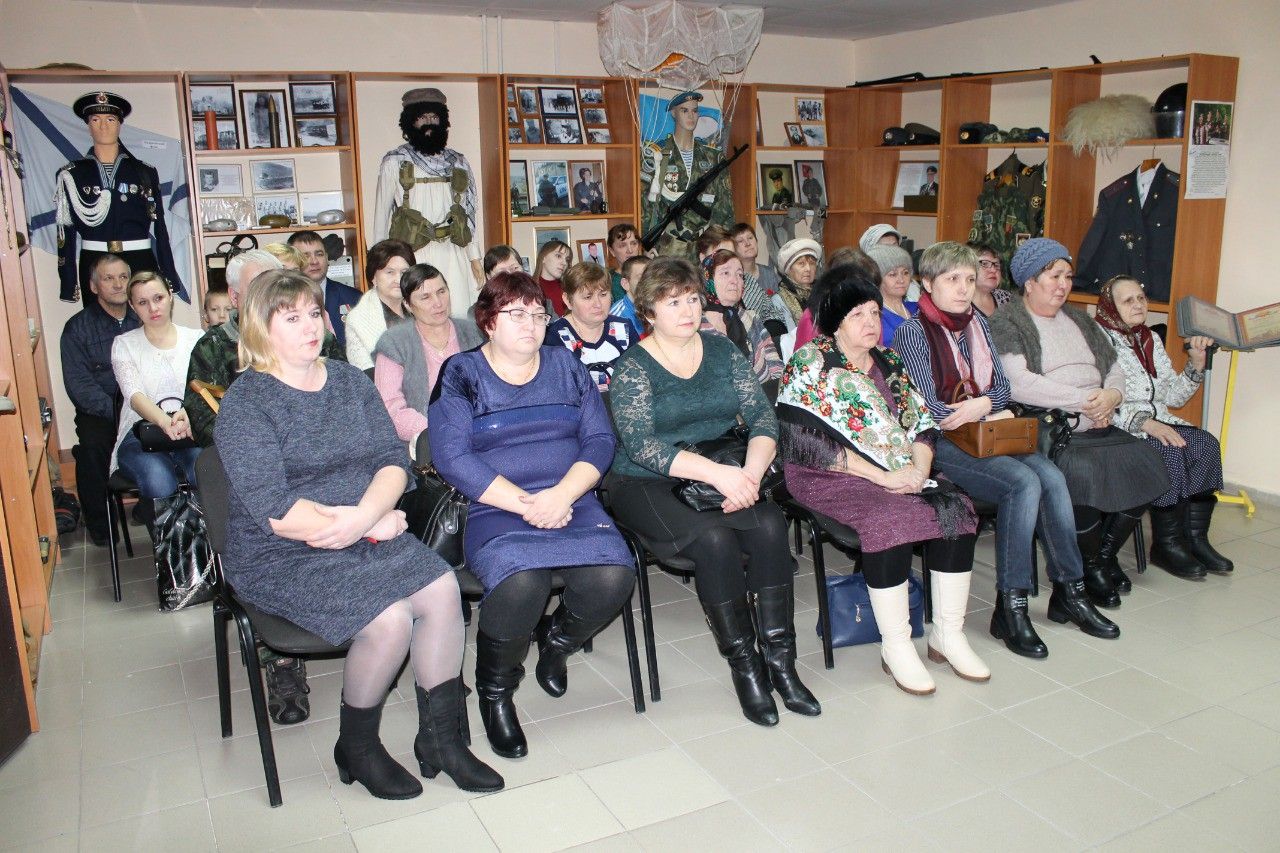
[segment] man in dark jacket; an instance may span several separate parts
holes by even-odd
[[[338,344],[345,348],[345,323],[346,315],[362,296],[360,291],[328,277],[329,258],[321,237],[314,231],[305,230],[294,233],[288,240],[288,244],[303,254],[306,264],[301,271],[310,279],[320,285],[324,296],[324,305]]]
[[[119,392],[111,361],[112,344],[119,334],[137,328],[141,323],[128,304],[127,287],[131,272],[129,266],[117,255],[103,254],[96,259],[90,270],[88,284],[94,297],[66,323],[60,342],[63,382],[75,409],[75,422],[78,444],[72,450],[76,465],[76,480],[87,531],[93,544],[103,546],[107,544],[108,523],[105,505],[110,461],[116,437],[116,398]]]

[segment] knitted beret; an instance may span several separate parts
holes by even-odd
[[[913,268],[911,256],[906,250],[896,245],[884,244],[872,245],[865,253],[878,265],[881,276],[885,276],[892,270],[899,267],[906,267],[910,272]]]
[[[1022,288],[1028,280],[1035,277],[1048,266],[1057,260],[1062,259],[1072,262],[1072,256],[1065,246],[1053,239],[1040,237],[1027,240],[1017,249],[1010,262],[1010,271],[1014,284]]]

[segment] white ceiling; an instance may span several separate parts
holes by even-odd
[[[1069,0],[738,0],[733,4],[765,8],[764,29],[765,33],[820,37],[854,39],[909,31],[1058,4]],[[347,9],[364,12],[381,10],[467,16],[491,15],[505,18],[595,22],[598,10],[610,4],[601,0],[475,0],[467,4],[456,0],[211,0],[121,0],[132,2],[217,6],[325,9]],[[645,2],[632,2],[627,5],[644,6]]]

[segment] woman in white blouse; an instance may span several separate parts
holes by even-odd
[[[346,355],[348,363],[369,373],[374,366],[374,353],[379,339],[388,328],[410,319],[402,298],[400,284],[403,273],[415,263],[413,251],[409,245],[400,240],[388,239],[375,244],[367,253],[365,273],[370,288],[346,316]]]
[[[153,452],[145,451],[134,430],[135,425],[145,420],[157,426],[173,441],[192,438],[190,423],[182,404],[191,352],[202,335],[201,330],[176,325],[172,319],[174,298],[164,280],[154,272],[139,272],[132,277],[128,286],[129,303],[142,322],[142,326],[116,337],[112,349],[112,366],[123,400],[111,469],[122,471],[136,483],[142,498],[161,500],[172,496],[178,489],[178,473],[183,474],[188,483],[195,484],[195,461],[200,449],[193,444],[187,449]]]

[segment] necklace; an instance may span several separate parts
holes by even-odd
[[[438,345],[432,341],[423,326],[419,325],[418,328],[420,336],[427,344],[438,356],[443,357],[446,353],[451,337],[451,333],[447,330],[444,336],[444,344]]]
[[[491,344],[486,344],[487,350],[486,355],[491,366],[500,379],[512,385],[522,386],[531,381],[537,372],[540,364],[540,356],[536,354],[524,367],[524,375],[516,378],[510,367],[499,362],[495,357]]]
[[[664,358],[672,368],[679,368],[682,365],[671,356],[663,345],[658,335],[651,335],[652,339]],[[694,341],[698,339],[696,335],[682,345],[679,351],[682,353],[687,352]],[[670,371],[682,376],[683,371],[677,369]],[[691,378],[692,371],[689,376],[682,378]]]

